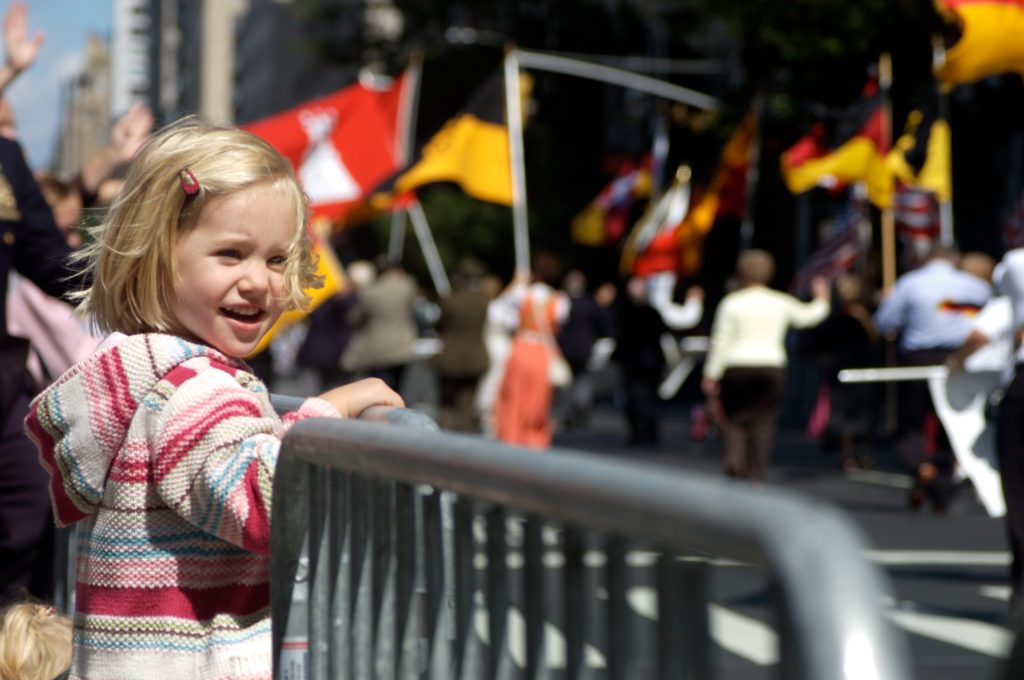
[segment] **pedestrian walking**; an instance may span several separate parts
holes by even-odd
[[[707,396],[718,404],[726,473],[733,477],[763,480],[773,444],[777,417],[784,390],[787,358],[784,340],[788,329],[810,327],[824,320],[830,310],[829,289],[824,279],[819,277],[812,281],[813,300],[805,302],[768,287],[775,273],[774,258],[767,251],[752,249],[739,254],[736,270],[740,288],[725,296],[719,305],[712,324],[710,345],[704,368],[702,388]]]

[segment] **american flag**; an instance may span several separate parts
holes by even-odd
[[[940,213],[939,204],[934,193],[915,187],[898,186],[894,195],[893,210],[897,234],[903,239],[916,244],[929,243],[937,238],[940,232]]]
[[[1003,237],[1004,247],[1008,250],[1024,246],[1024,192],[1014,202],[1005,219],[1003,225]]]
[[[870,226],[868,221],[866,201],[851,191],[849,197],[833,218],[830,233],[795,274],[790,286],[790,292],[799,295],[808,291],[812,279],[820,276],[831,282],[852,267],[862,252],[865,240],[869,233]]]

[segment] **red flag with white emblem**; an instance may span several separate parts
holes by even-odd
[[[242,127],[266,140],[292,162],[304,190],[309,195],[314,216],[337,219],[367,196],[368,192],[396,171],[401,161],[398,137],[399,119],[404,77],[397,77],[384,87],[370,87],[358,82],[335,92]]]

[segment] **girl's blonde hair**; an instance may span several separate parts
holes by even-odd
[[[59,614],[51,607],[30,603],[22,603],[9,606],[0,617],[0,680],[53,680],[69,669],[71,663],[72,649],[72,623],[70,618]]]
[[[93,241],[74,256],[82,263],[88,288],[78,294],[78,312],[90,317],[102,332],[167,332],[175,326],[170,314],[174,300],[176,277],[174,252],[177,240],[195,226],[203,208],[212,200],[249,189],[278,192],[294,205],[295,234],[290,245],[284,276],[289,308],[304,308],[310,301],[305,289],[322,286],[307,227],[308,204],[288,160],[261,138],[235,128],[214,126],[191,116],[170,125],[155,134],[131,161],[122,191],[110,209],[107,219],[92,232]],[[199,190],[189,195],[185,189],[193,177]]]

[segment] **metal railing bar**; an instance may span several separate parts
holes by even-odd
[[[352,534],[352,519],[355,513],[351,490],[351,473],[331,470],[329,474],[332,521],[329,526],[331,553],[330,572],[332,576],[331,609],[331,652],[329,664],[330,678],[350,677],[352,670],[353,603],[354,597],[353,591],[352,554],[353,547]]]
[[[331,521],[331,500],[325,479],[311,471],[307,476],[309,484],[307,498],[307,529],[310,571],[309,602],[307,611],[309,638],[309,680],[328,680],[329,628],[330,580],[329,561],[329,525]]]
[[[423,558],[425,563],[427,600],[426,615],[429,632],[427,658],[431,677],[441,677],[457,668],[455,651],[457,638],[455,605],[456,599],[455,562],[454,556],[451,499],[449,495],[436,490],[423,496],[421,505],[424,542]]]
[[[395,480],[369,479],[371,523],[372,576],[370,581],[371,605],[371,617],[360,620],[372,630],[372,643],[370,649],[373,661],[373,678],[384,676],[385,667],[391,664],[394,651],[394,641],[390,639],[393,626],[392,600],[388,600],[385,608],[385,593],[389,589],[392,560],[392,503]]]
[[[519,513],[536,513],[556,522],[576,524],[609,534],[632,536],[672,552],[694,549],[774,567],[794,617],[795,635],[812,643],[801,645],[799,663],[805,675],[816,680],[845,677],[844,667],[865,663],[849,656],[867,647],[873,649],[873,671],[880,677],[901,677],[907,674],[902,635],[886,621],[879,604],[858,596],[863,592],[888,593],[880,570],[861,559],[865,542],[859,529],[832,507],[773,489],[755,490],[699,473],[673,474],[599,456],[557,449],[543,453],[451,434],[426,433],[356,421],[309,420],[296,424],[289,435],[291,454],[319,464],[337,465],[377,476],[430,485],[506,506]],[[343,456],[325,450],[340,439],[346,443]],[[811,577],[821,585],[814,590],[804,587]]]
[[[657,656],[658,661],[657,676],[659,680],[693,680],[697,677],[704,678],[711,676],[696,676],[683,663],[683,657],[691,658],[696,651],[694,641],[686,637],[679,610],[684,605],[681,600],[679,579],[674,569],[674,560],[663,555],[659,557],[654,571],[658,613],[656,626],[658,651]],[[706,602],[692,603],[684,604],[706,609]]]
[[[422,665],[419,656],[421,637],[419,627],[419,599],[416,592],[418,550],[416,544],[415,526],[416,522],[416,492],[410,484],[396,484],[394,491],[393,522],[393,543],[395,606],[395,617],[396,677],[408,677],[403,668],[417,669]]]
[[[273,623],[272,632],[274,656],[273,663],[277,676],[281,676],[283,671],[304,672],[307,667],[308,649],[308,635],[306,609],[308,601],[308,535],[305,528],[308,517],[308,478],[310,466],[301,460],[285,457],[279,460],[275,475],[274,492],[280,497],[282,489],[289,489],[290,503],[280,503],[275,510],[275,520],[295,529],[289,532],[271,531],[271,551],[280,566],[273,572],[270,587],[271,610]],[[283,648],[286,641],[289,648]]]
[[[562,575],[563,605],[562,604],[563,629],[566,647],[566,680],[579,680],[582,674],[584,654],[584,624],[590,611],[588,604],[589,600],[584,596],[586,585],[586,571],[583,564],[584,544],[582,533],[577,529],[569,527],[563,529],[561,537],[563,558]]]
[[[614,535],[607,537],[605,543],[606,563],[604,568],[605,586],[607,593],[605,631],[606,640],[607,676],[610,680],[624,680],[635,659],[633,644],[633,627],[626,596],[626,584],[625,545],[622,538]]]
[[[542,523],[539,518],[531,516],[526,518],[523,528],[523,545],[524,565],[521,582],[525,628],[525,662],[524,673],[526,678],[532,679],[540,677],[545,665],[544,628],[547,618],[546,606],[547,602],[545,576],[546,571],[543,564],[544,551],[542,533]]]
[[[508,628],[510,600],[508,576],[506,535],[507,529],[507,517],[503,507],[496,506],[488,509],[485,514],[487,567],[485,571],[486,579],[484,592],[488,619],[488,647],[489,653],[487,661],[488,678],[509,678],[511,659],[508,646]]]
[[[379,520],[374,505],[374,497],[371,480],[362,475],[354,475],[353,480],[353,500],[355,508],[364,509],[353,518],[359,528],[358,534],[354,534],[353,550],[359,554],[358,566],[358,570],[353,572],[356,579],[353,584],[353,592],[355,599],[353,614],[353,642],[352,646],[353,666],[353,677],[359,680],[372,680],[374,671],[374,658],[373,651],[376,614],[373,601],[374,578],[376,569],[376,557],[374,549],[374,536],[376,524]],[[354,540],[358,536],[358,545]]]
[[[472,679],[483,677],[484,667],[481,662],[481,642],[475,632],[474,620],[476,607],[475,594],[479,588],[483,579],[479,571],[474,568],[473,561],[476,547],[473,535],[474,508],[472,499],[456,496],[453,505],[453,553],[455,565],[453,572],[455,584],[455,620],[456,624],[454,677]]]
[[[689,666],[693,669],[692,677],[697,680],[716,676],[711,653],[712,645],[708,609],[709,596],[708,573],[708,560],[702,557],[696,557],[683,561],[675,560],[674,569],[679,576],[680,592],[676,607],[682,607],[681,616],[684,638],[693,641],[689,646],[695,653]]]
[[[375,623],[375,677],[391,680],[395,677],[397,656],[400,650],[399,641],[395,634],[398,626],[397,609],[399,605],[399,597],[397,591],[397,571],[396,554],[397,546],[395,540],[396,525],[395,506],[397,484],[385,484],[381,482],[374,482],[376,501],[383,512],[385,521],[378,523],[376,552],[377,560],[375,597],[379,597],[375,607],[378,617]]]

